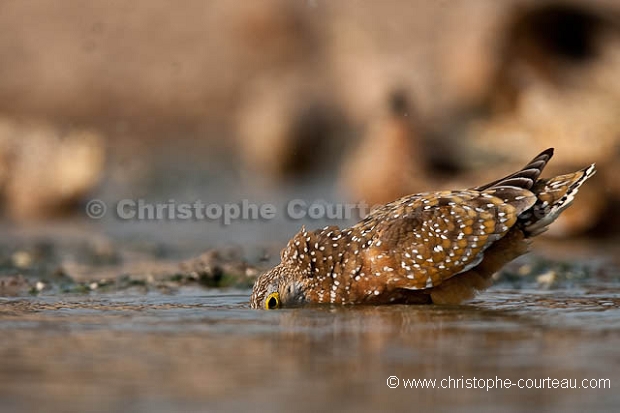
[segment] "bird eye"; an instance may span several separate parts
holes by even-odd
[[[280,301],[279,294],[278,292],[274,292],[270,294],[266,297],[265,304],[265,309],[269,310],[274,309],[276,309],[280,307]]]

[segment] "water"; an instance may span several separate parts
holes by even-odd
[[[493,288],[468,305],[454,306],[321,307],[264,312],[248,309],[249,291],[208,291],[189,287],[174,295],[118,293],[88,295],[0,299],[0,410],[10,412],[86,412],[95,411],[130,412],[213,411],[310,411],[433,410],[513,412],[537,410],[570,412],[593,411],[618,411],[620,396],[614,388],[620,381],[620,293],[612,288],[568,289],[551,291],[507,289],[501,286]],[[405,389],[405,379],[435,379],[438,387],[443,379],[475,379],[509,379],[515,384],[520,379],[575,379],[579,386],[582,379],[610,379],[611,389],[482,389],[478,388],[440,389]],[[386,384],[389,376],[397,376],[399,387],[391,389]]]

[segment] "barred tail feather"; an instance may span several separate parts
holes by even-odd
[[[510,186],[529,190],[534,186],[546,165],[553,155],[554,151],[554,148],[549,148],[538,155],[533,159],[524,167],[518,171],[505,177],[474,189],[481,191],[492,188]]]
[[[576,172],[570,174],[562,175],[549,179],[542,179],[537,181],[532,189],[537,198],[536,202],[532,208],[524,213],[519,218],[528,237],[534,236],[546,231],[551,223],[555,221],[558,217],[573,201],[580,187],[584,182],[595,174],[595,163],[588,167]]]

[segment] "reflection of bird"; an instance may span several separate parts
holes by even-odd
[[[268,309],[306,303],[365,304],[410,303],[457,303],[473,297],[475,291],[488,287],[491,276],[505,264],[526,252],[529,239],[543,232],[572,201],[579,188],[595,171],[594,165],[576,172],[547,179],[539,179],[539,175],[554,152],[548,148],[521,170],[504,178],[473,189],[418,194],[405,197],[376,209],[362,221],[351,228],[342,230],[334,226],[311,232],[302,229],[288,244],[282,253],[282,262],[257,280],[251,298],[251,307]]]

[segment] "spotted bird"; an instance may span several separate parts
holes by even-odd
[[[547,179],[538,178],[554,152],[551,148],[542,152],[522,169],[499,180],[471,189],[423,193],[407,196],[373,210],[365,219],[348,229],[330,226],[314,231],[307,231],[303,227],[281,252],[281,263],[259,277],[254,286],[250,301],[252,308],[270,309],[316,303],[327,303],[343,305],[356,304],[423,303],[454,304],[465,301],[490,285],[492,276],[507,263],[526,252],[531,239],[542,232],[571,204],[580,186],[595,173],[595,164],[576,172]]]

